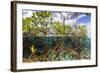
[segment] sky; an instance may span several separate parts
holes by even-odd
[[[86,25],[87,26],[87,30],[88,30],[88,37],[91,37],[91,15],[90,14],[88,15],[86,13],[80,13],[80,15],[77,17],[74,16],[74,17],[72,17],[71,19],[68,19],[65,21],[66,24],[70,24],[70,25],[74,23],[77,23],[78,25]],[[60,22],[63,22],[61,16],[58,12],[53,12],[53,16],[54,16],[54,18],[53,21],[60,21]],[[30,11],[30,10],[23,10],[23,18],[30,17],[32,16],[32,13],[33,11],[32,10]],[[65,16],[67,16],[65,12],[62,13]],[[68,13],[74,13],[74,12],[68,12]],[[78,12],[79,13],[79,12]]]

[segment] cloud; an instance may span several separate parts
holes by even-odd
[[[30,17],[32,16],[32,11],[25,11],[27,10],[23,11],[23,18]]]
[[[78,20],[86,16],[85,14],[82,14],[77,17],[72,19],[70,19],[66,20],[66,24],[70,24],[77,23]]]
[[[62,18],[61,20],[61,15],[58,13],[56,13],[52,16],[54,16],[53,19],[53,21],[56,21],[63,22]]]
[[[77,19],[77,20],[81,18],[86,16],[86,14],[82,14],[78,16]]]

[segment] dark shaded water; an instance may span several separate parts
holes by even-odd
[[[89,51],[87,52],[90,53],[91,47],[91,39],[90,38],[73,36],[74,37],[68,36],[70,37],[66,36],[59,36],[45,37],[41,37],[27,36],[28,37],[23,37],[23,57],[29,57],[29,56],[32,52],[31,53],[30,46],[33,45],[34,45],[37,50],[37,52],[41,54],[45,53],[45,51],[47,51],[51,49],[56,48],[54,47],[58,45],[56,44],[59,44],[61,41],[63,44],[63,48],[62,46],[63,49],[70,48],[75,48],[80,49],[80,48],[85,51]]]

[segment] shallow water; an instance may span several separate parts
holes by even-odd
[[[26,44],[30,44],[28,46],[23,48],[23,57],[29,57],[29,56],[32,52],[30,50],[30,46],[33,45],[34,45],[37,50],[37,52],[43,55],[45,52],[45,51],[49,51],[51,48],[52,50],[55,49],[56,46],[56,50],[62,49],[65,50],[68,48],[71,48],[79,51],[76,52],[80,52],[79,48],[80,49],[83,49],[81,50],[85,52],[83,53],[87,53],[85,54],[90,56],[91,52],[91,39],[90,38],[82,37],[72,36],[74,37],[69,36],[71,37],[65,36],[53,36],[45,37],[41,37],[27,36],[29,37],[24,37],[23,40],[23,46],[28,45]],[[57,60],[67,60],[74,59],[70,57],[69,59],[69,54],[63,53],[63,50],[60,55],[59,53],[59,57],[56,57]],[[50,54],[52,54],[56,55],[53,53],[49,53],[48,60],[52,61],[56,59]],[[27,51],[26,49],[27,47]],[[26,54],[27,52],[27,56]],[[62,59],[61,57],[62,55]]]

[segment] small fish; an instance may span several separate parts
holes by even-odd
[[[36,49],[34,45],[33,44],[30,48],[33,54],[34,53],[35,53],[37,49]]]

